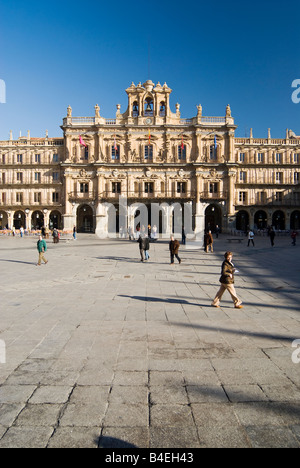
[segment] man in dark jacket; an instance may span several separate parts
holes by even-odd
[[[228,251],[224,254],[225,259],[222,265],[222,268],[220,280],[221,286],[213,302],[212,301],[212,306],[219,307],[220,302],[223,295],[226,289],[230,294],[234,303],[235,308],[242,309],[242,302],[237,296],[234,285],[234,274],[236,270],[232,262],[233,253]]]
[[[180,265],[181,261],[181,260],[178,254],[180,246],[180,245],[179,241],[174,239],[174,236],[171,236],[171,240],[169,244],[170,256],[171,261],[171,265],[175,264],[174,263],[174,258],[175,256],[178,261]]]
[[[137,242],[139,243],[139,247],[141,259],[142,262],[144,262],[145,258],[145,241],[146,239],[140,235],[138,240]]]
[[[145,235],[143,241],[143,245],[145,258],[146,262],[150,257],[149,255],[150,245],[150,241],[149,237],[146,236],[148,235]]]

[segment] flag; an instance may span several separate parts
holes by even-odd
[[[116,137],[114,134],[114,150],[117,151],[118,149],[116,141]]]
[[[184,144],[183,137],[182,135],[181,149],[184,150]]]
[[[150,127],[149,130],[149,136],[148,143],[150,146],[151,142],[151,136]]]
[[[79,140],[81,145],[85,146],[87,149],[87,146],[83,139],[82,138],[80,134],[79,136]]]

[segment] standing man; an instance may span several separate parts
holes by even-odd
[[[254,248],[255,245],[254,244],[254,234],[252,230],[250,230],[248,234],[248,248],[250,244],[251,241]]]
[[[276,236],[274,229],[273,231],[273,227],[272,226],[269,234],[272,248],[273,246],[274,248],[274,244],[275,234]]]
[[[221,286],[214,300],[211,305],[215,307],[220,307],[220,302],[223,295],[226,289],[230,294],[234,303],[234,307],[238,309],[243,308],[242,302],[238,297],[235,290],[234,283],[234,274],[236,270],[232,262],[233,254],[229,251],[224,254],[225,259],[222,265],[222,268],[220,280]]]
[[[47,250],[47,246],[46,242],[40,234],[37,244],[37,249],[39,253],[39,257],[38,261],[37,266],[40,266],[41,264],[42,259],[46,265],[48,262],[44,256],[44,254]]]
[[[76,227],[74,224],[73,231],[73,239],[76,240]]]
[[[180,264],[181,264],[181,260],[178,254],[180,246],[180,245],[179,241],[174,239],[174,236],[171,236],[171,240],[169,244],[170,256],[171,261],[171,265],[174,265],[174,258],[175,256],[179,263]]]
[[[149,236],[148,238],[146,234],[144,235],[143,244],[145,259],[146,261],[150,259],[149,253],[150,247],[150,241]]]

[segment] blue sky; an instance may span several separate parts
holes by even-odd
[[[293,80],[300,79],[300,37],[298,24],[300,9],[300,1],[273,2],[269,0],[247,2],[235,1],[161,1],[143,2],[134,0],[130,2],[77,1],[0,0],[0,79],[6,83],[6,103],[0,103],[0,139],[7,139],[12,128],[14,139],[30,130],[33,137],[43,136],[47,128],[50,136],[62,136],[60,127],[68,105],[72,106],[74,116],[93,116],[95,103],[100,105],[101,115],[107,118],[115,118],[116,104],[121,104],[124,113],[128,105],[125,90],[133,82],[145,82],[149,77],[155,82],[166,83],[172,88],[171,107],[174,112],[176,103],[180,102],[182,118],[189,118],[196,115],[196,105],[202,103],[204,116],[225,115],[226,104],[230,104],[237,126],[236,136],[247,136],[252,126],[255,137],[266,137],[269,126],[273,138],[283,138],[288,127],[300,135],[300,104],[293,104],[291,97]],[[148,46],[150,42],[150,76],[148,76]]]

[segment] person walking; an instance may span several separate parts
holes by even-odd
[[[77,240],[76,235],[76,227],[74,224],[73,231],[73,239],[76,240]]]
[[[238,309],[243,308],[242,302],[238,297],[235,290],[234,283],[234,273],[237,271],[232,263],[233,253],[228,251],[224,254],[225,260],[223,261],[220,280],[221,286],[214,300],[211,305],[215,307],[220,307],[220,302],[224,293],[226,290],[229,292],[234,303],[234,307]]]
[[[182,230],[182,245],[186,245],[186,235],[185,228],[183,225]]]
[[[295,246],[296,246],[296,240],[298,233],[297,235],[297,231],[293,230],[292,234],[291,235],[292,241],[292,245]]]
[[[141,262],[144,262],[145,258],[144,253],[144,240],[142,236],[140,235],[137,241],[139,243],[139,247],[141,259]]]
[[[175,256],[179,263],[180,265],[181,263],[181,259],[178,254],[179,252],[180,244],[178,240],[174,239],[174,236],[171,236],[171,240],[169,244],[170,255],[171,265],[174,265],[174,258]]]
[[[271,228],[269,234],[272,248],[273,246],[274,248],[274,240],[276,235],[274,230],[275,229]]]
[[[45,257],[44,254],[47,250],[47,246],[46,242],[40,234],[37,244],[37,248],[39,255],[37,266],[41,266],[41,261],[43,260],[46,265],[48,262]]]
[[[55,227],[53,230],[52,237],[53,235],[53,243],[55,243],[55,244],[59,242],[59,236],[58,231]]]
[[[145,234],[143,241],[143,246],[145,259],[146,261],[150,259],[149,253],[150,247],[150,241],[149,237]]]
[[[248,248],[250,244],[251,241],[254,248],[255,245],[254,242],[254,234],[252,230],[250,230],[248,234]]]
[[[210,229],[206,235],[206,246],[205,250],[207,254],[209,251],[209,247],[212,254],[213,252],[213,237],[211,231]]]

